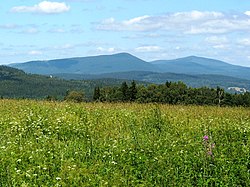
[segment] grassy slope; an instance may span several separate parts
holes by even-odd
[[[250,141],[250,121],[249,108],[225,108],[190,106],[173,106],[148,104],[144,105],[136,104],[105,104],[101,103],[75,104],[68,103],[0,100],[0,186],[30,186],[34,185],[41,186],[136,186],[234,186],[246,186],[250,184],[249,163],[250,151],[249,147]],[[214,142],[213,155],[208,155],[210,147]],[[208,135],[209,139],[206,143],[203,139],[203,135]]]

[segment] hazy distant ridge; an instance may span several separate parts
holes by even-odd
[[[10,66],[18,68],[30,73],[43,74],[69,73],[84,74],[96,74],[116,72],[129,71],[150,71],[152,70],[157,71],[157,67],[150,63],[142,60],[136,57],[126,53],[118,53],[120,54],[108,55],[93,56],[87,57],[82,57],[65,59],[61,59],[45,61],[34,61],[23,63],[15,64],[11,64]]]
[[[10,66],[23,70],[28,73],[45,74],[45,75],[52,74],[100,74],[121,72],[138,71],[148,71],[152,72],[165,73],[165,72],[194,75],[201,74],[212,74],[228,76],[246,79],[250,80],[250,68],[234,65],[221,61],[213,59],[199,57],[193,56],[171,60],[160,60],[151,62],[147,62],[127,53],[118,53],[120,54],[94,56],[63,59],[59,59],[46,61],[34,61],[22,63],[10,64]]]

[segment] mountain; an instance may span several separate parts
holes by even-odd
[[[160,72],[163,73],[168,72],[182,74],[188,74],[192,75],[203,74],[212,74],[221,75],[239,78],[246,79],[250,80],[250,68],[234,65],[229,64],[218,60],[193,56],[171,60],[159,60],[151,62],[147,62],[127,53],[118,53],[119,54],[83,57],[62,59],[51,60],[45,61],[33,61],[22,63],[10,64],[9,66],[17,68],[29,73],[38,74],[48,75],[55,74],[99,74],[119,72],[140,71]]]
[[[10,64],[11,67],[13,67],[24,70],[25,72],[39,74],[47,75],[59,73],[83,74],[89,74],[89,73],[93,74],[108,73],[114,72],[137,71],[158,71],[156,67],[152,64],[144,61],[138,58],[127,53],[118,53],[120,54],[108,55],[93,56],[87,57],[83,57],[64,59],[60,59],[45,61],[34,61],[23,63]]]
[[[54,75],[68,80],[73,79],[82,80],[101,79],[105,78],[118,79],[135,80],[156,83],[162,83],[168,81],[182,81],[192,87],[211,86],[213,87],[220,86],[226,89],[229,87],[237,87],[249,90],[250,71],[249,67],[236,66],[219,60],[193,56],[171,60],[159,60],[151,62],[147,62],[127,53],[118,53],[118,54],[83,57],[42,61],[34,61],[23,63],[10,64],[9,66],[17,68],[29,73],[45,75]]]
[[[69,80],[90,80],[110,78],[122,80],[120,79],[128,79],[146,82],[151,83],[162,84],[168,81],[176,82],[181,81],[188,85],[188,86],[195,87],[204,87],[202,86],[211,87],[215,87],[219,86],[227,90],[230,87],[235,87],[244,88],[248,90],[250,90],[250,80],[242,79],[228,76],[220,75],[211,75],[207,74],[197,75],[182,74],[172,73],[160,73],[156,72],[138,71],[134,71],[130,72],[118,72],[94,75],[88,74],[55,74],[54,76]]]
[[[171,60],[159,60],[151,62],[153,64],[157,67],[155,68],[160,68],[162,72],[170,72],[175,73],[192,74],[192,75],[199,74],[212,74],[228,76],[246,79],[250,80],[250,69],[249,67],[245,67],[234,65],[229,64],[225,62],[213,59],[198,57],[194,56],[190,56],[188,57]]]

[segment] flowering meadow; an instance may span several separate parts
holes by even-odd
[[[148,104],[134,104],[87,103],[75,104],[77,103],[36,101],[22,100],[0,100],[0,186],[125,186],[248,186],[250,182],[250,108],[225,108],[206,106],[180,106]]]

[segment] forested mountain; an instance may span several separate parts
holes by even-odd
[[[250,69],[249,67],[245,67],[234,65],[229,64],[225,62],[217,60],[193,56],[171,60],[161,60],[150,62],[153,64],[157,67],[161,69],[161,71],[166,72],[180,73],[187,74],[211,74],[222,75],[240,78],[245,79],[249,79],[250,81]]]
[[[125,80],[109,79],[105,79],[89,81],[69,81],[48,76],[37,75],[31,74],[26,74],[24,71],[9,67],[5,66],[0,66],[0,97],[9,98],[32,98],[39,99],[44,98],[48,96],[52,97],[56,97],[58,99],[62,99],[65,95],[67,91],[72,90],[80,90],[84,92],[87,99],[91,99],[93,94],[94,87],[99,86],[99,87],[106,86],[113,86],[121,84]]]
[[[160,60],[151,62],[147,62],[127,53],[118,53],[120,54],[94,56],[63,59],[50,60],[46,61],[34,61],[23,63],[10,64],[9,66],[24,70],[25,72],[39,74],[47,75],[54,74],[97,74],[112,73],[134,71],[146,71],[162,73],[174,73],[194,75],[201,74],[230,76],[233,77],[250,80],[250,67],[245,67],[233,65],[218,60],[199,57],[193,56],[171,60]],[[126,79],[130,79],[129,75]]]
[[[250,68],[232,65],[222,61],[194,56],[172,60],[163,60],[147,62],[127,53],[118,53],[120,54],[72,58],[43,61],[34,61],[9,65],[20,69],[24,71],[9,68],[8,72],[14,71],[14,74],[1,75],[8,79],[0,82],[5,85],[1,87],[0,96],[10,95],[13,97],[43,97],[46,95],[55,95],[62,97],[66,90],[73,89],[84,89],[89,98],[96,84],[103,86],[110,86],[119,84],[124,80],[133,80],[159,84],[162,84],[168,81],[176,82],[181,81],[192,87],[215,87],[219,86],[227,90],[231,87],[233,91],[241,90],[245,91],[250,89]],[[47,77],[36,75],[28,75],[23,72],[35,74],[47,75]],[[35,88],[27,92],[25,88]],[[59,78],[50,78],[51,75]],[[66,81],[61,78],[73,81]],[[20,84],[16,84],[19,79]],[[9,81],[7,85],[5,81]]]
[[[158,71],[156,67],[150,63],[144,61],[138,58],[127,53],[121,53],[113,55],[105,55],[86,57],[73,58],[65,59],[61,59],[45,61],[34,61],[23,63],[14,64],[10,64],[11,67],[13,67],[24,70],[25,72],[39,74],[47,75],[59,73],[83,74],[95,74],[115,72],[132,71]]]

